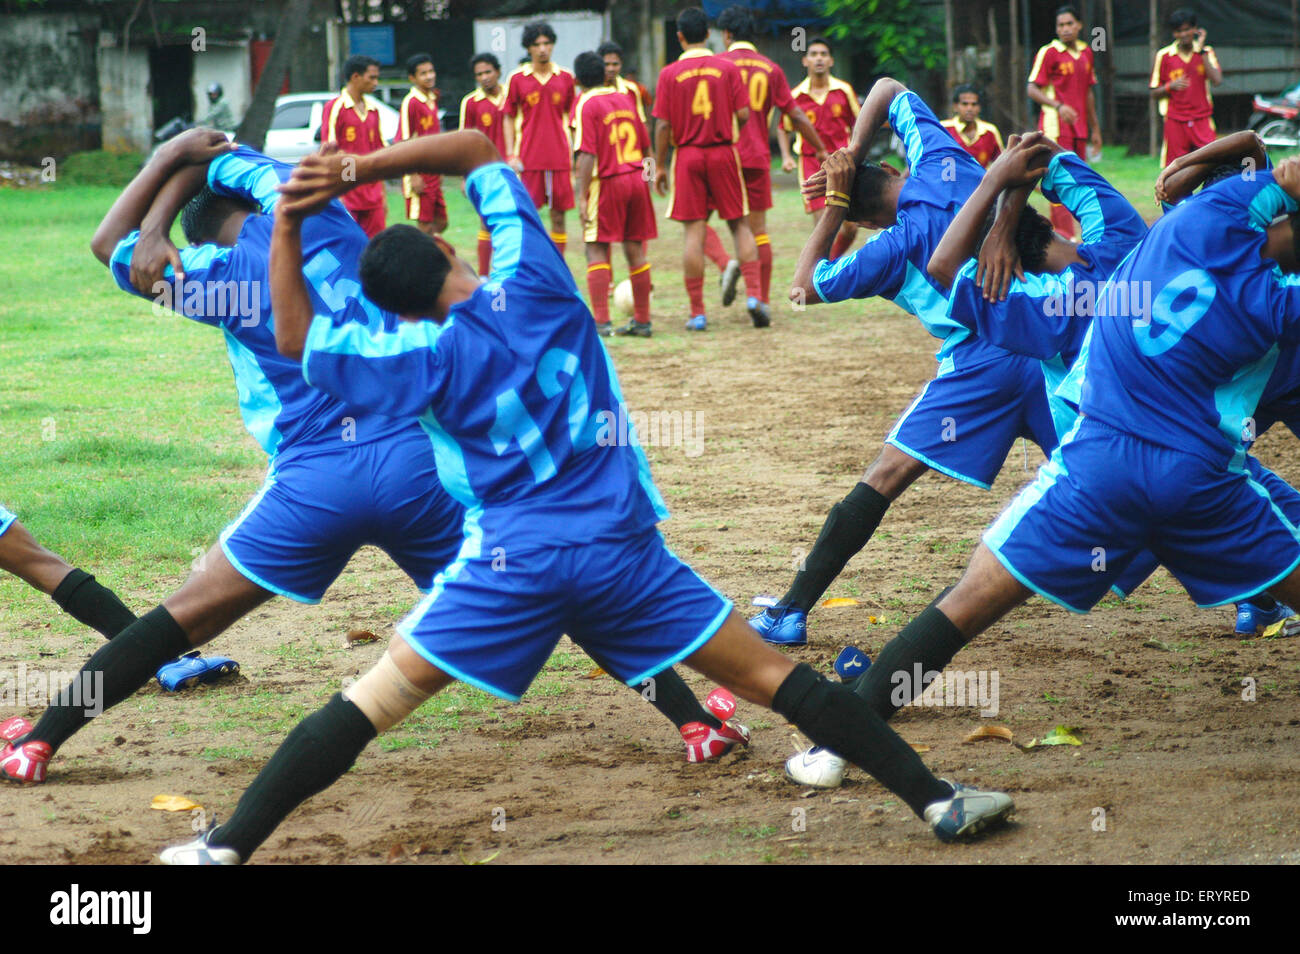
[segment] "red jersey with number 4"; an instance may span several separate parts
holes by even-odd
[[[829,87],[817,90],[812,88],[809,80],[805,79],[792,90],[792,96],[797,107],[802,110],[821,138],[828,153],[847,146],[859,109],[857,97],[851,85],[834,77],[829,77]],[[814,156],[816,150],[798,134],[795,141],[796,154]],[[787,130],[794,130],[787,116],[782,122]]]
[[[343,152],[359,155],[365,155],[383,148],[384,144],[380,130],[379,113],[375,101],[363,96],[363,102],[357,105],[345,88],[339,96],[329,101],[324,108],[322,122],[322,141],[338,143]],[[362,210],[383,206],[384,196],[382,181],[357,186],[342,196],[343,205],[350,210]]]
[[[643,159],[649,148],[648,133],[636,110],[631,106],[625,93],[612,87],[600,87],[587,92],[579,99],[576,112],[575,151],[589,153],[596,157],[595,174],[602,179],[626,173],[641,171]]]
[[[654,116],[671,124],[675,146],[708,146],[736,143],[739,131],[734,112],[750,104],[739,69],[731,61],[704,48],[686,50],[675,62],[667,65],[660,71],[655,97]]]
[[[1156,89],[1178,79],[1186,79],[1189,85],[1185,89],[1172,91],[1165,97],[1161,97],[1159,105],[1160,113],[1175,121],[1189,121],[1210,117],[1213,113],[1213,102],[1207,77],[1207,65],[1217,68],[1218,63],[1212,48],[1207,46],[1201,53],[1191,52],[1184,58],[1175,42],[1157,53],[1149,88]]]
[[[511,73],[506,85],[505,114],[514,120],[518,154],[526,170],[569,170],[572,150],[568,130],[568,118],[575,98],[575,82],[571,73],[557,67],[543,80],[528,63]]]
[[[1087,118],[1087,98],[1090,88],[1096,84],[1092,49],[1087,44],[1077,41],[1072,51],[1059,40],[1054,40],[1038,51],[1028,82],[1038,85],[1048,96],[1074,109],[1077,115],[1075,122],[1069,125],[1061,121],[1057,109],[1042,108],[1038,128],[1055,141],[1061,138],[1086,139],[1088,135]]]
[[[484,133],[504,156],[506,149],[503,130],[506,119],[504,112],[505,98],[505,87],[500,87],[496,97],[490,97],[480,89],[476,89],[461,100],[459,129],[476,129]]]
[[[734,43],[723,56],[736,64],[747,93],[751,115],[741,130],[737,145],[743,168],[768,168],[771,162],[769,127],[771,112],[774,107],[784,111],[794,104],[786,75],[777,64],[757,52],[752,44],[745,42]]]

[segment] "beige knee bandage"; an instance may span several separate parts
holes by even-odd
[[[402,673],[389,652],[385,654],[379,662],[359,680],[343,692],[343,696],[357,706],[368,718],[379,734],[403,720],[432,695],[418,689]]]

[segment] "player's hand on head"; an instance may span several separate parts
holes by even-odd
[[[1041,164],[1036,168],[1030,168],[1050,156],[1051,149],[1039,134],[1029,134],[1022,137],[1014,145],[1008,144],[1008,148],[990,165],[987,174],[993,176],[1004,188],[1031,184],[1036,182],[1046,174],[1046,164]]]
[[[236,144],[227,139],[226,134],[218,130],[201,127],[195,127],[184,132],[169,141],[168,146],[179,161],[186,164],[198,164],[207,162],[219,155],[232,151]]]
[[[133,249],[129,276],[132,284],[142,295],[153,295],[157,293],[157,284],[166,282],[165,269],[169,265],[173,268],[175,280],[179,283],[184,280],[183,265],[178,250],[167,235],[157,231],[142,231]]]
[[[1300,202],[1300,155],[1281,160],[1273,169],[1274,180],[1286,193],[1294,199]]]
[[[851,192],[856,173],[856,165],[846,150],[838,150],[828,157],[820,169],[825,173],[825,192],[837,192],[847,195]]]
[[[1025,279],[1015,240],[1014,232],[998,223],[989,232],[981,246],[977,262],[976,282],[981,288],[984,299],[990,301],[1005,301],[1012,278]]]
[[[315,214],[323,210],[331,200],[356,185],[356,157],[343,153],[334,143],[324,145],[319,152],[305,156],[295,168],[290,179],[276,187],[283,194],[277,206],[277,213],[299,218]]]

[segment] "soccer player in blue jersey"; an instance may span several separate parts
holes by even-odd
[[[1279,366],[1279,357],[1300,343],[1300,233],[1295,226],[1300,194],[1300,161],[1288,160],[1275,173],[1227,180],[1188,200],[1156,224],[1113,273],[1108,290],[1095,300],[1094,320],[1069,378],[1079,380],[1080,416],[1032,484],[1023,489],[984,535],[963,577],[886,645],[855,688],[883,718],[894,708],[892,673],[943,670],[958,649],[1036,592],[1074,612],[1086,612],[1150,549],[1201,606],[1225,605],[1265,590],[1292,604],[1300,595],[1300,531],[1262,482],[1252,477],[1242,437],[1244,426]],[[1120,282],[1151,282],[1151,298],[1114,293]],[[1300,361],[1291,367],[1289,389],[1300,387]]]
[[[106,708],[126,698],[148,679],[148,660],[169,657],[211,640],[252,609],[276,595],[316,604],[362,544],[378,545],[426,592],[460,546],[464,508],[441,489],[430,444],[415,421],[389,418],[326,395],[303,382],[300,365],[276,351],[267,275],[271,214],[292,168],[242,147],[230,153],[198,129],[187,134],[140,174],[104,219],[94,245],[122,289],[133,293],[158,292],[186,317],[222,328],[236,380],[244,422],[270,458],[266,483],[178,591],[129,629],[113,652],[97,652],[85,669],[104,672]],[[390,328],[395,321],[362,295],[355,267],[366,237],[338,202],[307,223],[304,272],[317,310],[344,323]],[[679,727],[689,762],[714,759],[748,738],[748,730],[701,706],[679,676],[671,671],[658,678],[650,701]],[[9,748],[0,749],[0,778],[42,782],[50,756],[89,718],[82,708],[55,703],[33,729],[20,718],[8,730]],[[179,252],[165,239],[180,207],[191,246]]]
[[[294,806],[342,776],[371,738],[404,718],[428,697],[457,678],[511,700],[524,693],[563,631],[631,686],[682,660],[753,702],[774,708],[816,741],[833,746],[880,779],[945,839],[967,835],[1006,817],[1012,806],[1008,796],[956,787],[931,775],[914,751],[851,693],[763,644],[724,598],[669,552],[654,525],[667,514],[634,434],[619,434],[626,410],[618,382],[588,310],[518,178],[480,132],[466,131],[405,142],[356,161],[351,181],[343,181],[343,157],[328,152],[303,160],[275,217],[271,274],[279,344],[286,355],[302,354],[304,374],[314,385],[385,414],[417,417],[435,448],[441,480],[466,507],[465,544],[424,601],[402,622],[387,654],[373,670],[298,726],[243,796],[229,822],[161,856],[169,863],[237,863],[246,859]],[[482,287],[468,263],[446,257],[432,239],[407,226],[394,226],[373,239],[360,269],[367,296],[406,319],[395,331],[379,333],[317,314],[301,276],[301,238],[314,211],[355,183],[388,178],[397,171],[466,176],[466,193],[492,234],[494,271]]]
[[[912,314],[941,342],[937,374],[893,427],[877,457],[847,497],[833,507],[808,557],[779,603],[750,621],[766,641],[787,645],[804,645],[808,612],[849,560],[868,543],[891,503],[928,469],[988,489],[1017,437],[1029,437],[1049,454],[1057,442],[1038,363],[993,346],[948,316],[947,293],[926,273],[926,264],[957,211],[979,184],[984,169],[957,143],[920,98],[890,78],[876,82],[860,112],[848,147],[835,153],[805,185],[805,191],[825,191],[829,203],[800,256],[790,296],[798,305],[879,296],[893,301]],[[865,159],[870,139],[887,119],[904,144],[910,174],[904,176]],[[852,220],[881,231],[854,253],[832,261],[827,256],[841,222]]]

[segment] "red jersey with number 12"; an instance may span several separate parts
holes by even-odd
[[[579,99],[576,112],[575,151],[593,154],[596,158],[596,175],[601,178],[641,171],[643,159],[649,148],[648,133],[636,110],[632,108],[625,93],[612,87],[600,87],[587,92]]]
[[[674,146],[708,146],[735,143],[739,133],[734,113],[750,103],[739,70],[731,61],[704,48],[687,49],[674,63],[666,65],[659,73],[653,115],[668,122],[673,130]]]

